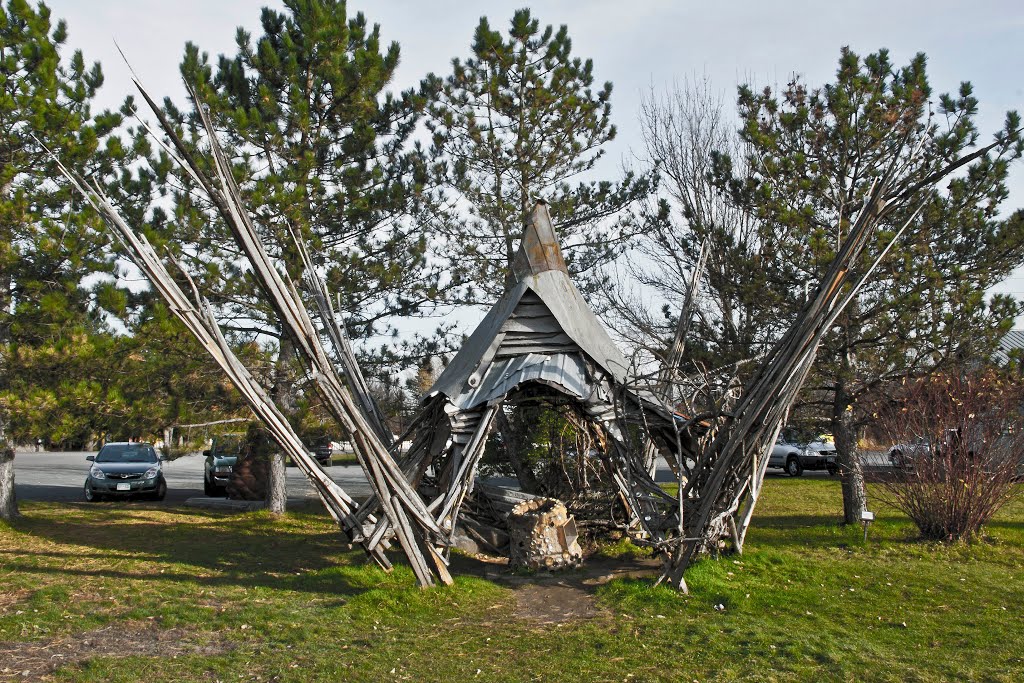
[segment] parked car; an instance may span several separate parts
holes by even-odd
[[[954,458],[964,458],[973,459],[976,453],[986,453],[991,457],[1003,453],[1010,457],[1017,457],[1010,454],[1015,451],[1013,440],[1008,433],[1000,435],[986,437],[980,429],[968,427],[967,429],[957,428],[949,428],[933,439],[918,437],[910,442],[891,446],[888,452],[889,463],[896,469],[913,470],[916,462],[924,458],[937,458],[948,455]]]
[[[162,468],[162,461],[150,443],[112,442],[103,446],[96,456],[87,456],[87,460],[93,463],[89,471],[84,487],[85,499],[90,502],[102,500],[107,497],[116,498],[126,498],[134,496],[144,496],[157,500],[163,500],[166,495],[167,487]]]
[[[914,462],[923,457],[931,456],[932,448],[928,439],[924,437],[918,437],[915,439],[906,443],[892,445],[887,452],[887,456],[892,467],[897,469],[908,470],[913,469]]]
[[[331,442],[325,440],[317,443],[309,448],[318,462],[323,467],[330,467],[334,465],[332,460],[334,448]]]
[[[204,493],[208,496],[219,496],[226,495],[226,488],[230,480],[233,468],[239,457],[243,437],[239,435],[226,435],[215,437],[210,449],[203,451],[205,457],[204,466]]]
[[[835,447],[833,443],[820,440],[804,443],[789,439],[780,434],[773,447],[767,467],[785,470],[791,476],[801,476],[805,470],[827,471],[830,475],[834,475],[838,470]]]

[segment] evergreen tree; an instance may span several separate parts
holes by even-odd
[[[0,437],[9,418],[16,433],[22,411],[11,412],[12,401],[30,401],[32,409],[47,409],[65,389],[67,377],[48,373],[48,364],[21,363],[15,359],[34,359],[51,355],[55,346],[69,342],[62,352],[83,361],[90,355],[80,341],[103,338],[102,307],[120,297],[110,280],[95,278],[96,273],[111,273],[114,265],[109,251],[100,247],[106,241],[96,232],[97,218],[79,211],[69,190],[53,181],[57,175],[44,144],[85,173],[100,180],[109,180],[115,167],[127,154],[113,133],[122,120],[118,113],[93,113],[91,102],[103,79],[99,64],[88,65],[80,51],[64,61],[59,54],[68,34],[65,22],[53,23],[49,9],[43,3],[34,8],[24,0],[9,0],[5,8],[0,5]],[[3,472],[13,464],[0,462],[0,490],[13,485],[13,477]],[[17,382],[34,388],[28,396],[14,390]]]
[[[369,26],[362,12],[349,19],[344,2],[336,0],[289,0],[283,13],[264,8],[260,17],[264,34],[256,39],[240,28],[237,35],[237,55],[218,57],[216,70],[197,46],[188,43],[181,69],[185,81],[197,89],[201,103],[209,108],[236,163],[236,175],[264,241],[293,279],[300,280],[304,268],[291,244],[293,234],[305,240],[331,292],[337,292],[350,334],[359,340],[390,334],[393,317],[419,314],[438,296],[441,271],[427,261],[428,238],[411,219],[424,183],[423,155],[410,141],[424,101],[411,91],[393,95],[386,91],[399,61],[398,43],[382,46],[378,25]],[[211,220],[208,208],[187,191],[175,195],[178,214],[167,229],[199,249],[211,295],[235,317],[257,322],[261,334],[277,336],[275,320],[260,305],[257,291],[234,265],[235,246],[218,220]],[[166,112],[182,126],[182,132],[195,131],[196,113],[184,114],[168,103]]]
[[[896,215],[876,234],[876,243],[858,267],[864,268],[892,241],[897,227],[909,219],[911,225],[823,343],[808,399],[825,404],[843,470],[844,514],[846,522],[858,522],[864,505],[863,481],[856,453],[857,431],[871,417],[868,402],[885,381],[931,372],[948,360],[988,354],[1020,311],[1019,303],[1004,295],[985,300],[985,292],[1024,261],[1024,234],[1019,221],[999,221],[998,208],[1007,195],[1006,178],[1010,164],[1022,154],[1019,116],[1010,111],[994,154],[980,155],[936,192],[920,192],[920,215]],[[962,83],[957,96],[942,95],[934,112],[923,53],[902,68],[894,67],[885,49],[862,59],[843,48],[835,81],[813,90],[796,78],[780,93],[741,87],[739,97],[743,139],[749,144],[747,198],[765,228],[780,236],[779,267],[778,295],[790,297],[796,312],[807,286],[815,287],[875,179],[891,169],[895,174],[894,193],[913,193],[930,186],[937,171],[970,151],[980,136],[973,121],[978,107],[969,83]]]
[[[444,287],[441,268],[428,259],[428,236],[411,220],[426,182],[423,153],[411,140],[424,103],[413,91],[392,95],[386,91],[399,61],[398,44],[382,45],[378,25],[370,26],[362,13],[348,18],[345,3],[338,0],[287,0],[284,13],[265,8],[261,15],[262,35],[255,39],[239,28],[236,55],[219,57],[215,69],[196,45],[187,44],[181,71],[199,97],[191,106],[208,106],[224,146],[235,163],[235,174],[263,242],[291,278],[300,283],[305,268],[292,242],[293,234],[309,245],[317,270],[338,297],[349,334],[359,341],[396,333],[390,324],[396,316],[412,316],[429,309]],[[175,196],[176,211],[163,230],[177,242],[182,256],[193,255],[193,269],[213,302],[220,307],[230,330],[249,339],[272,338],[278,350],[272,393],[283,410],[298,420],[301,407],[293,348],[251,278],[237,268],[237,248],[222,222],[183,176]],[[202,152],[195,109],[185,112],[165,101],[165,113]],[[395,352],[420,353],[409,344],[379,348],[379,360],[396,361]],[[163,156],[151,155],[154,174],[168,170]],[[284,476],[280,461],[271,470],[273,476]],[[433,341],[420,339],[428,352]]]
[[[433,172],[439,183],[431,225],[445,239],[452,254],[450,265],[456,284],[465,283],[468,301],[491,304],[511,282],[511,265],[531,209],[539,196],[547,201],[570,272],[586,294],[605,285],[596,268],[616,257],[631,234],[629,209],[651,191],[652,179],[627,173],[619,182],[580,180],[580,176],[592,171],[617,131],[610,121],[612,84],[607,82],[595,91],[592,61],[574,57],[567,27],[542,27],[527,8],[514,13],[506,37],[482,17],[475,31],[470,59],[453,59],[451,74],[443,78],[431,74],[423,83],[429,98],[427,125],[433,139]],[[503,410],[496,415],[504,451],[525,491],[540,491],[540,483],[520,444],[522,427]]]
[[[437,161],[434,168],[444,187],[442,206],[456,208],[436,211],[434,226],[450,240],[454,272],[471,286],[470,299],[491,302],[507,287],[511,262],[529,212],[537,196],[547,200],[572,274],[590,276],[586,283],[592,288],[599,283],[594,268],[617,255],[630,232],[625,214],[634,202],[650,193],[651,179],[627,173],[620,181],[581,181],[579,177],[591,171],[617,133],[610,120],[612,83],[607,82],[595,90],[592,60],[574,57],[567,27],[542,27],[526,8],[513,14],[507,37],[492,29],[486,16],[481,19],[475,32],[470,59],[453,61],[453,72],[444,79],[431,75],[424,84],[431,97],[427,124],[432,134]]]

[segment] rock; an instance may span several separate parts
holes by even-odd
[[[453,547],[470,554],[477,554],[481,550],[477,542],[470,537],[466,533],[461,527],[457,527],[452,538]]]

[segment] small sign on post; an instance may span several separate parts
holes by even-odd
[[[875,519],[874,513],[866,510],[861,512],[861,520],[863,524],[864,528],[864,541],[866,544],[868,532],[868,527],[871,522]]]

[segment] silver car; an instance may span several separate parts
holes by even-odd
[[[789,440],[780,435],[773,447],[767,467],[785,470],[787,474],[794,477],[801,476],[805,470],[825,470],[831,475],[835,474],[838,470],[835,446],[831,443],[823,441],[816,441],[804,443]]]

